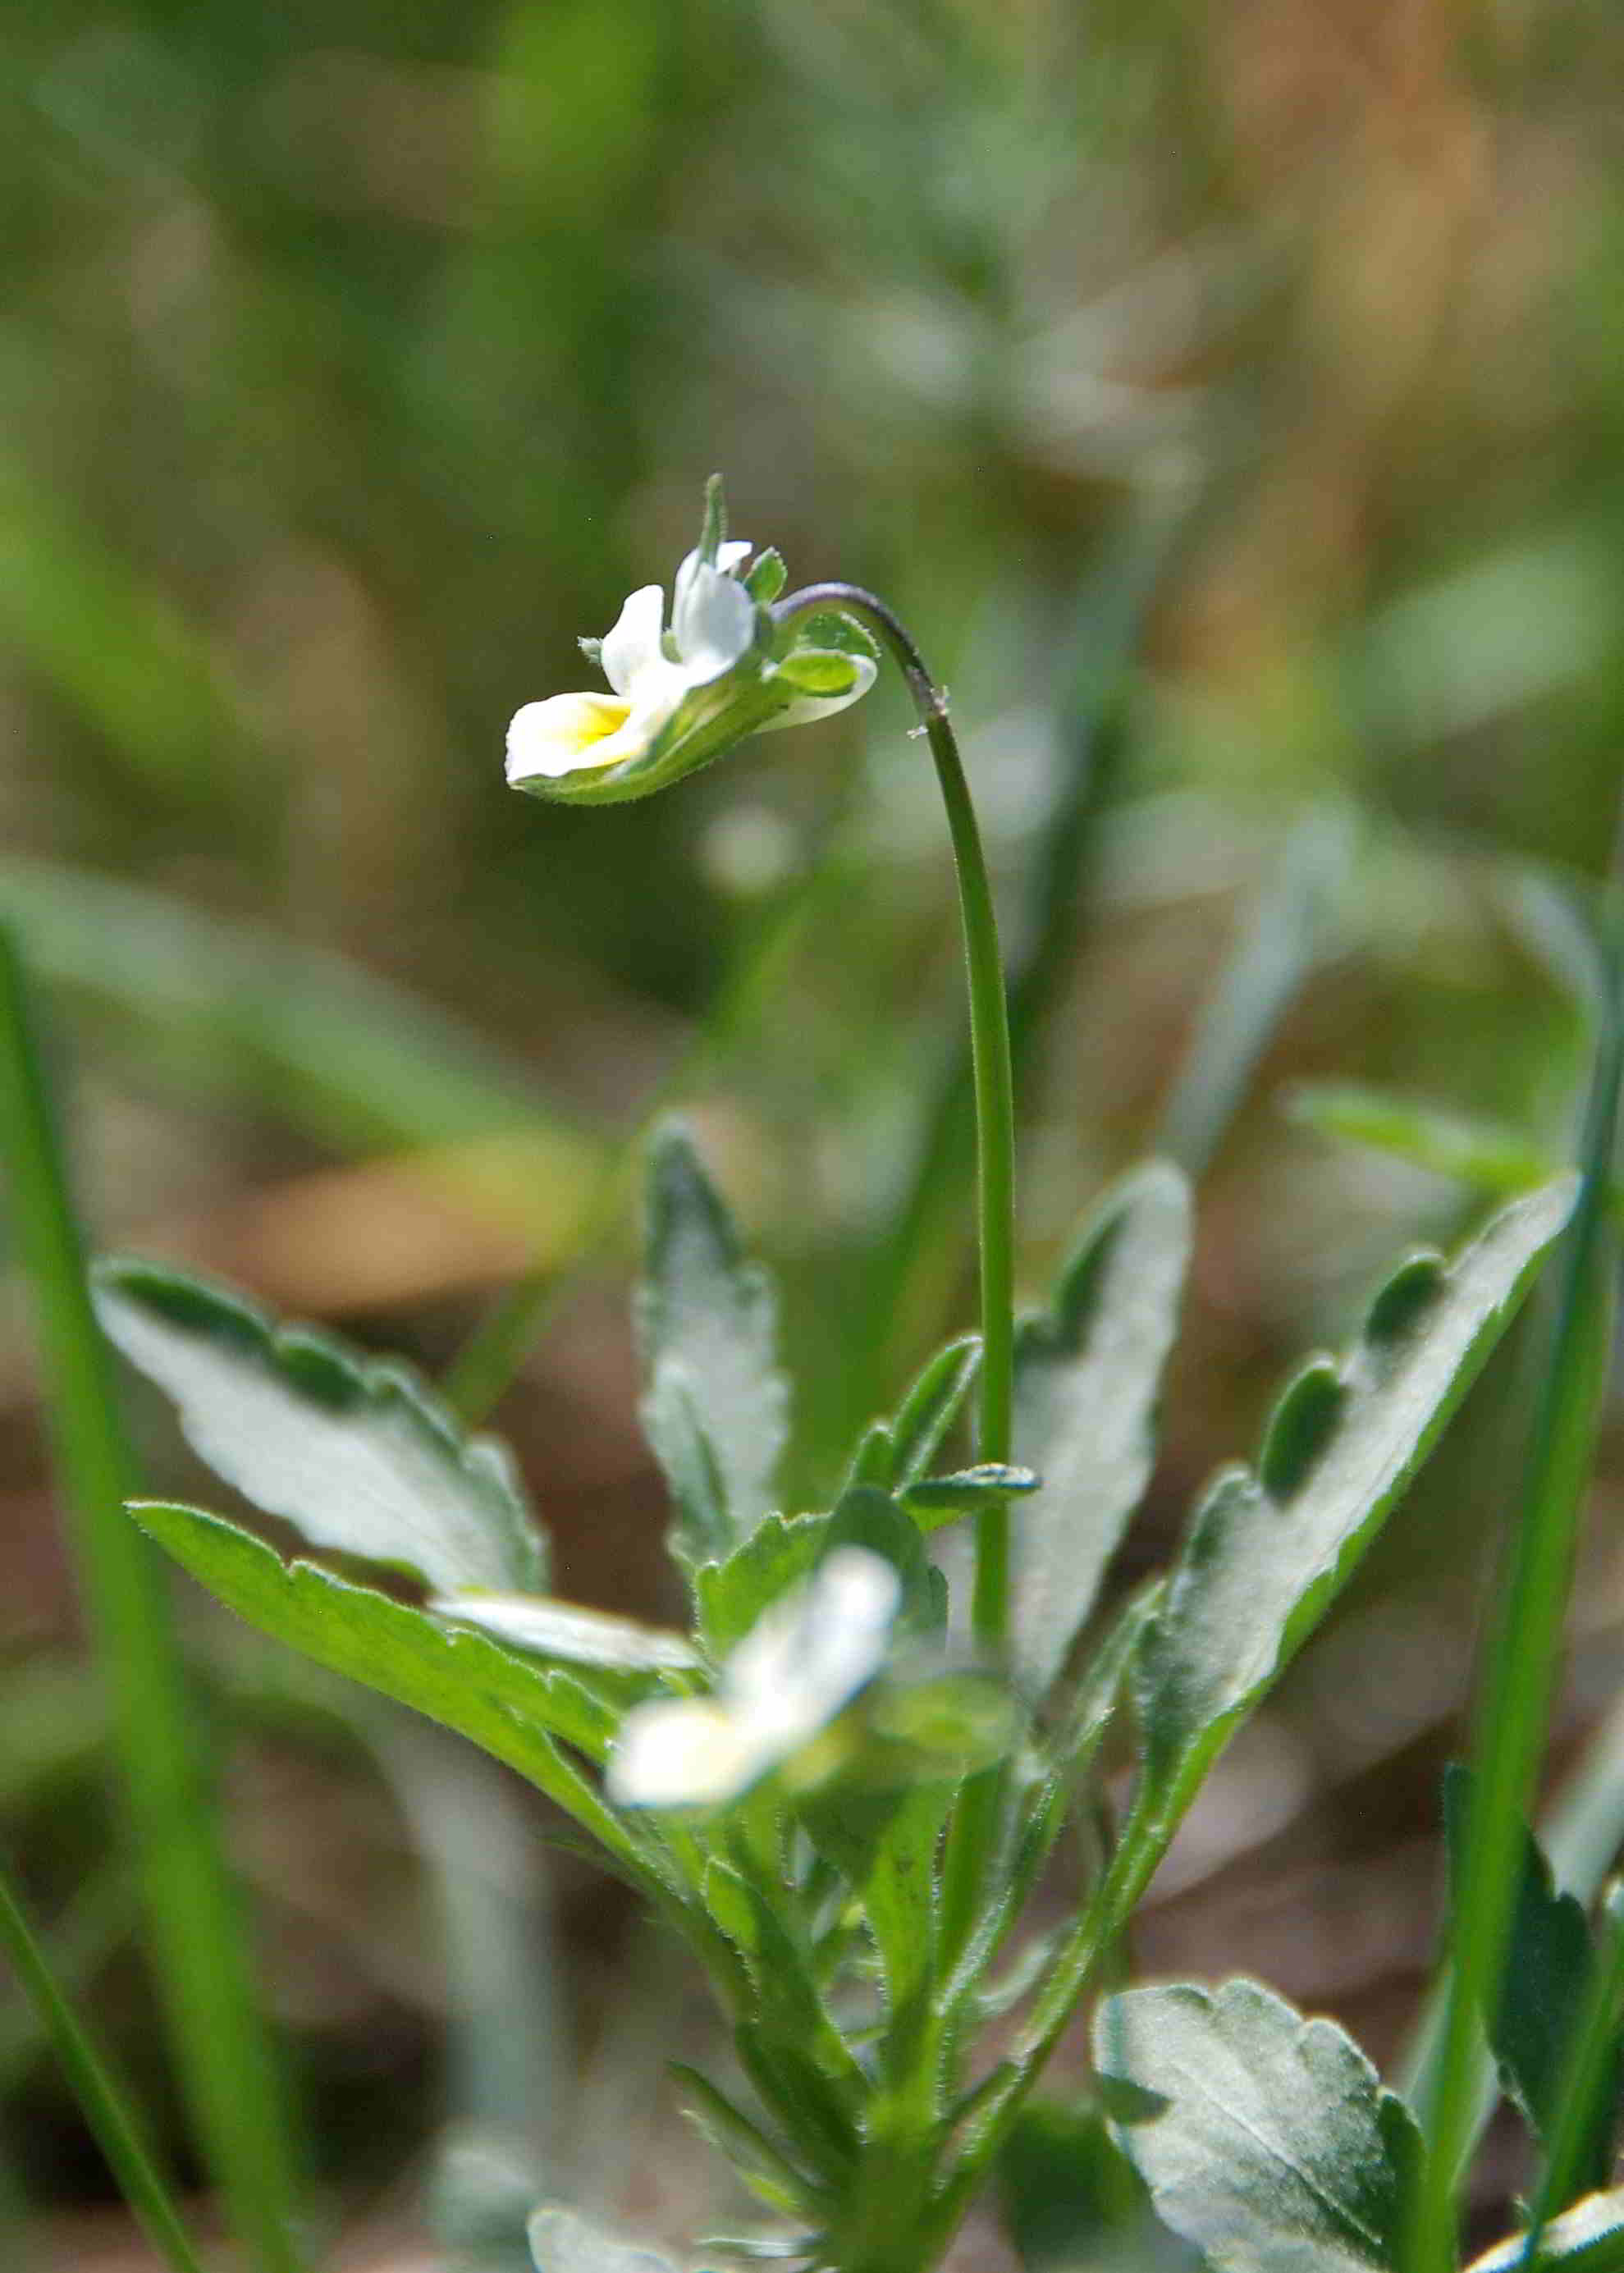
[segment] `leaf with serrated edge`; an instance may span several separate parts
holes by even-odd
[[[1543,2273],[1543,2269],[1560,2269],[1560,2273],[1624,2273],[1624,2187],[1590,2194],[1546,2225],[1529,2273]],[[1465,2273],[1520,2273],[1527,2262],[1525,2236],[1519,2232],[1472,2262]]]
[[[221,1517],[169,1503],[136,1502],[131,1511],[147,1531],[229,1609],[279,1640],[455,1729],[538,1786],[646,1878],[648,1859],[552,1738],[558,1736],[593,1757],[601,1757],[614,1729],[617,1714],[574,1675],[543,1668],[479,1633],[447,1627],[427,1613],[307,1562],[287,1563],[267,1543]]]
[[[697,1669],[702,1660],[687,1639],[674,1632],[649,1627],[633,1620],[534,1595],[464,1593],[433,1598],[426,1607],[436,1616],[460,1624],[474,1626],[514,1648],[544,1657],[611,1671],[649,1674]]]
[[[1421,2151],[1420,2134],[1404,2104],[1381,2088],[1375,2070],[1350,2038],[1328,2020],[1303,2018],[1291,2006],[1252,1981],[1231,1980],[1213,1994],[1186,1984],[1135,1989],[1105,2001],[1095,2022],[1095,2048],[1104,2103],[1164,2222],[1203,2251],[1215,2273],[1279,2273],[1312,2264],[1317,2273],[1387,2273],[1397,2262]]]
[[[827,1542],[829,1519],[825,1514],[767,1517],[743,1544],[724,1559],[702,1564],[695,1574],[695,1588],[703,1629],[711,1647],[720,1654],[733,1649],[771,1602],[808,1576]]]
[[[312,1545],[418,1572],[433,1589],[539,1590],[545,1579],[544,1548],[505,1452],[492,1440],[468,1437],[418,1379],[402,1365],[370,1361],[327,1337],[301,1329],[280,1329],[258,1309],[226,1290],[161,1267],[118,1259],[97,1267],[97,1310],[110,1338],[176,1404],[186,1439],[215,1472],[265,1512],[292,1523]]]
[[[1172,1165],[1153,1161],[1124,1179],[1096,1208],[1061,1279],[1053,1310],[1022,1320],[1016,1344],[1013,1441],[1016,1459],[1036,1472],[1041,1486],[1013,1517],[1011,1536],[1011,1630],[1016,1671],[1035,1697],[1048,1691],[1094,1606],[1105,1570],[1148,1482],[1154,1459],[1153,1420],[1161,1373],[1175,1334],[1192,1235],[1187,1181]]]
[[[733,1220],[682,1128],[672,1122],[657,1132],[650,1151],[647,1206],[647,1264],[635,1311],[647,1384],[643,1409],[645,1429],[679,1504],[673,1549],[689,1564],[717,1557],[749,1535],[771,1505],[773,1480],[786,1435],[787,1387],[777,1364],[774,1303],[761,1269],[745,1260]],[[697,1490],[694,1431],[702,1413],[705,1461],[714,1463],[718,1492]]]
[[[1259,1473],[1241,1467],[1221,1473],[1196,1515],[1162,1610],[1146,1629],[1133,1677],[1145,1748],[1144,1779],[1135,1809],[1142,1823],[1174,1820],[1228,1737],[1298,1647],[1414,1474],[1515,1311],[1540,1260],[1568,1220],[1575,1186],[1567,1178],[1502,1210],[1451,1266],[1422,1256],[1402,1266],[1375,1297],[1364,1334],[1339,1369],[1319,1360],[1297,1376],[1267,1429]]]

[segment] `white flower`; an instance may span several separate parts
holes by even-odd
[[[532,793],[576,802],[607,802],[647,793],[715,757],[744,736],[831,715],[861,698],[877,675],[875,656],[858,648],[820,647],[805,626],[780,633],[764,603],[746,583],[750,543],[720,539],[720,491],[713,484],[706,540],[683,559],[675,577],[670,628],[666,629],[664,588],[649,584],[629,595],[612,631],[595,648],[611,691],[563,694],[523,706],[507,734],[507,778],[511,785]],[[782,576],[776,555],[763,556]],[[842,638],[853,627],[841,619]]]
[[[865,1549],[844,1546],[829,1554],[809,1579],[771,1606],[727,1659],[710,1699],[649,1703],[628,1714],[606,1778],[606,1796],[619,1804],[635,1806],[713,1806],[732,1799],[812,1743],[881,1670],[900,1599],[900,1581],[891,1564]]]

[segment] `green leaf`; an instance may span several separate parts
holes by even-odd
[[[1422,2151],[1419,2132],[1403,2104],[1381,2088],[1374,2068],[1342,2030],[1326,2019],[1304,2020],[1292,2007],[1252,1982],[1233,1979],[1212,1995],[1187,1984],[1134,1990],[1105,2001],[1096,2022],[1095,2047],[1105,2104],[1164,2222],[1205,2253],[1215,2273],[1284,2273],[1284,2268],[1312,2267],[1315,2273],[1354,2273],[1395,2267]]]
[[[1188,1186],[1179,1170],[1153,1162],[1129,1176],[1101,1201],[1062,1274],[1052,1311],[1024,1319],[1017,1334],[1013,1442],[1018,1460],[1037,1472],[1041,1487],[1012,1520],[1012,1632],[1016,1670],[1035,1697],[1049,1690],[1095,1602],[1101,1578],[1149,1479],[1154,1456],[1153,1422],[1159,1379],[1173,1338],[1192,1236]]]
[[[1539,2141],[1548,2148],[1554,2135],[1597,1952],[1583,1905],[1570,1894],[1558,1892],[1545,1855],[1532,1833],[1526,1834],[1497,2007],[1485,2017],[1488,2037],[1504,2086]],[[1472,1781],[1470,1770],[1456,1765],[1445,1774],[1445,1815],[1453,1876],[1458,1876]],[[1590,2142],[1575,2174],[1582,2182],[1604,2180],[1612,2172],[1613,2121],[1619,2097],[1617,2089],[1602,2093],[1600,2135]]]
[[[1136,2273],[1199,2273],[1199,2257],[1157,2221],[1144,2181],[1114,2139],[1102,2112],[1093,2103],[1037,2099],[1028,2103],[1017,2119],[997,2161],[997,2190],[1002,2220],[1022,2264],[1032,2273],[1077,2273],[1079,2267],[1132,2267]]]
[[[272,1547],[221,1517],[171,1503],[138,1502],[131,1510],[146,1530],[229,1608],[275,1639],[456,1730],[538,1785],[646,1879],[646,1861],[622,1827],[552,1740],[557,1736],[593,1757],[602,1757],[619,1720],[597,1673],[591,1680],[540,1665],[478,1633],[448,1628],[426,1612],[305,1561],[286,1564]]]
[[[636,1317],[645,1372],[644,1426],[677,1502],[673,1550],[688,1566],[724,1557],[753,1532],[771,1505],[775,1473],[786,1434],[787,1390],[777,1366],[774,1305],[765,1276],[744,1259],[733,1223],[681,1127],[670,1122],[657,1132],[650,1148],[646,1269]]]
[[[744,1543],[723,1560],[702,1564],[693,1575],[701,1627],[712,1651],[720,1655],[733,1648],[776,1596],[807,1578],[824,1550],[829,1518],[820,1513],[793,1517],[774,1514],[766,1517]]]
[[[186,1275],[137,1262],[114,1261],[97,1269],[97,1310],[110,1338],[177,1404],[184,1433],[199,1457],[259,1507],[293,1524],[312,1545],[418,1573],[432,1588],[533,1591],[545,1583],[544,1548],[506,1454],[492,1440],[467,1437],[420,1381],[401,1364],[372,1361],[304,1328],[282,1329],[244,1300]]]
[[[890,1428],[892,1463],[890,1482],[892,1489],[904,1490],[921,1479],[960,1412],[981,1366],[980,1336],[966,1335],[952,1340],[927,1364],[910,1390]]]
[[[1258,1471],[1237,1467],[1220,1474],[1196,1514],[1162,1610],[1145,1630],[1133,1683],[1145,1744],[1144,1776],[1135,1813],[1166,1828],[1178,1815],[1233,1729],[1294,1654],[1408,1483],[1507,1325],[1571,1208],[1574,1185],[1566,1179],[1503,1210],[1451,1266],[1429,1254],[1410,1257],[1374,1296],[1361,1338],[1340,1367],[1315,1360],[1289,1386],[1267,1427]]]
[[[1041,1480],[1031,1469],[1004,1463],[985,1463],[950,1475],[924,1479],[900,1490],[898,1502],[926,1532],[974,1512],[989,1503],[1031,1494],[1040,1489]]]
[[[670,2261],[658,2253],[628,2242],[560,2203],[546,2203],[537,2209],[529,2223],[530,2246],[538,2273],[676,2273]]]
[[[847,1478],[847,1484],[869,1483],[900,1493],[921,1480],[959,1414],[980,1367],[981,1346],[978,1335],[957,1337],[935,1355],[923,1369],[891,1422],[875,1421],[864,1433]]]
[[[1510,1129],[1353,1084],[1303,1084],[1289,1091],[1286,1106],[1293,1119],[1323,1135],[1357,1144],[1499,1197],[1528,1190],[1550,1180],[1559,1166],[1553,1157]]]
[[[1590,2194],[1546,2226],[1529,2273],[1541,2273],[1541,2269],[1561,2269],[1561,2273],[1624,2273],[1624,2187]],[[1515,2234],[1472,2262],[1466,2273],[1521,2273],[1526,2262],[1524,2235]]]

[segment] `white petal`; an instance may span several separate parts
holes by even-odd
[[[753,549],[751,540],[732,539],[722,543],[718,549],[717,567],[725,573],[733,573],[748,559]]]
[[[703,683],[730,668],[748,649],[755,637],[756,605],[736,579],[701,562],[695,553],[688,555],[677,574],[672,627],[684,667],[695,673],[695,683]]]
[[[538,777],[557,778],[582,769],[614,763],[624,753],[613,746],[620,741],[629,714],[629,705],[615,697],[589,693],[562,694],[525,705],[513,717],[507,736],[507,777],[510,784]]]
[[[810,723],[833,716],[859,701],[875,683],[878,668],[872,657],[853,655],[850,659],[857,668],[857,677],[851,688],[843,694],[826,696],[799,695],[782,710],[767,719],[758,731],[768,731]]]
[[[641,1706],[627,1716],[605,1775],[605,1792],[613,1804],[634,1806],[690,1806],[719,1804],[743,1790],[772,1764],[752,1732],[722,1706],[706,1699]]]
[[[619,695],[630,696],[635,680],[651,667],[663,662],[661,641],[664,620],[664,593],[662,586],[652,584],[639,589],[628,596],[615,624],[602,642],[601,664],[610,685]]]
[[[817,1732],[874,1677],[884,1661],[890,1627],[900,1602],[900,1579],[891,1563],[864,1549],[848,1546],[829,1555],[807,1583],[769,1609],[729,1658],[724,1671],[724,1692],[731,1709],[781,1754]]]

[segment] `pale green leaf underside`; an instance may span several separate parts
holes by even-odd
[[[543,1657],[614,1672],[653,1674],[697,1669],[702,1661],[692,1645],[680,1634],[543,1596],[466,1593],[433,1598],[427,1607],[440,1618],[479,1629],[511,1647]]]
[[[1341,1366],[1317,1360],[1288,1388],[1271,1421],[1257,1469],[1235,1468],[1221,1474],[1197,1514],[1161,1613],[1147,1630],[1135,1674],[1135,1695],[1145,1737],[1147,1784],[1139,1804],[1159,1817],[1176,1812],[1229,1733],[1289,1658],[1416,1470],[1515,1312],[1538,1262],[1568,1220],[1575,1186],[1566,1179],[1503,1209],[1450,1266],[1422,1256],[1403,1265],[1374,1298],[1362,1338]]]
[[[1038,1473],[1041,1489],[1012,1512],[1012,1634],[1017,1670],[1034,1695],[1048,1690],[1094,1606],[1108,1564],[1148,1481],[1154,1459],[1154,1409],[1162,1371],[1173,1340],[1191,1242],[1191,1208],[1186,1181],[1177,1167],[1154,1161],[1125,1178],[1097,1208],[1061,1281],[1053,1311],[1023,1320],[1016,1347],[1014,1457]]]
[[[721,1556],[749,1535],[771,1504],[774,1477],[787,1431],[787,1386],[777,1365],[774,1303],[764,1273],[745,1259],[731,1218],[682,1129],[671,1123],[656,1134],[649,1160],[645,1275],[638,1297],[637,1319],[647,1385],[643,1407],[644,1427],[677,1501],[676,1549],[689,1564]]]
[[[1204,2251],[1215,2273],[1387,2273],[1397,2262],[1420,2142],[1403,2104],[1381,2089],[1374,2069],[1352,2041],[1328,2020],[1304,2020],[1288,2004],[1252,1982],[1236,1979],[1212,1994],[1187,1985],[1141,1988],[1106,2000],[1095,2024],[1096,2054],[1107,2105],[1164,2222]]]
[[[97,1269],[97,1309],[110,1338],[176,1404],[186,1439],[215,1472],[265,1512],[291,1522],[313,1546],[417,1572],[436,1590],[537,1591],[546,1581],[543,1545],[505,1452],[491,1440],[467,1437],[425,1386],[403,1367],[369,1361],[320,1334],[278,1328],[252,1304],[184,1274],[122,1260]]]

